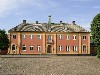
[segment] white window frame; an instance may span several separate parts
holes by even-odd
[[[62,51],[62,45],[59,45],[59,51]]]
[[[24,33],[22,36],[23,39],[26,39],[26,35]]]
[[[87,47],[86,49],[86,45],[83,45],[83,51],[86,51]]]
[[[52,35],[48,35],[48,40],[52,40]]]
[[[12,37],[14,39],[16,39],[16,34],[13,34]]]
[[[59,35],[59,39],[62,40],[62,35]]]
[[[70,51],[70,46],[66,46],[66,51]]]
[[[48,35],[48,41],[51,42],[52,42],[52,35]]]
[[[73,46],[73,51],[77,51],[77,46]]]
[[[66,35],[66,40],[69,40],[70,39],[70,35]]]
[[[15,44],[12,44],[12,47],[11,46],[13,52],[14,51],[16,50],[16,45]],[[14,45],[15,49],[13,50],[13,48],[12,48],[13,46]]]
[[[26,45],[22,45],[22,51],[26,51]],[[23,47],[25,47],[25,50],[23,50]]]
[[[37,35],[37,39],[41,39],[41,35]]]
[[[76,35],[73,35],[73,40],[76,40]]]
[[[84,35],[83,38],[83,40],[86,40],[86,35]]]
[[[30,39],[33,39],[33,35],[30,35]]]
[[[30,49],[31,51],[35,49],[34,48],[31,44],[30,46]],[[33,48],[33,49],[32,50],[32,48]]]
[[[41,50],[41,46],[39,45],[37,45],[37,51],[40,51]]]

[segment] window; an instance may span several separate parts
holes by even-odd
[[[69,40],[70,38],[70,36],[68,35],[66,35],[66,40]]]
[[[30,35],[30,39],[33,39],[33,35]]]
[[[61,40],[62,39],[62,35],[59,35],[59,39]]]
[[[41,35],[37,35],[37,39],[41,39]]]
[[[59,51],[62,51],[62,47],[63,46],[59,45]]]
[[[15,50],[16,49],[15,45],[12,45],[12,50]]]
[[[66,46],[66,51],[70,51],[70,46]]]
[[[83,36],[83,40],[86,40],[86,36]]]
[[[83,51],[86,51],[86,45],[83,46]]]
[[[22,48],[23,51],[26,51],[26,45],[23,45]]]
[[[77,51],[77,46],[73,46],[73,51]]]
[[[16,39],[16,35],[13,35],[13,39]]]
[[[52,40],[52,36],[50,35],[48,35],[48,40]]]
[[[73,35],[73,40],[76,40],[76,35]]]
[[[40,51],[41,47],[39,44],[37,47],[37,51]]]
[[[33,46],[31,44],[30,49],[31,50],[33,50]]]
[[[26,35],[22,35],[22,38],[25,39],[26,39]]]
[[[48,41],[51,42],[52,42],[52,36],[50,35],[48,35]]]

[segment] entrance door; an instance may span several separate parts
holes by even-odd
[[[52,53],[51,49],[51,45],[48,45],[47,49],[47,53]]]

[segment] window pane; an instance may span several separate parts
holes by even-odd
[[[16,35],[13,35],[13,39],[16,39]]]
[[[33,35],[30,35],[30,39],[33,39]]]
[[[26,50],[26,46],[24,45],[23,44],[22,50]]]
[[[15,50],[15,45],[12,45],[12,50]]]
[[[59,39],[62,39],[62,35],[59,35]]]

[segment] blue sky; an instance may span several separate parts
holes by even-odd
[[[0,0],[0,29],[5,29],[7,31],[12,28],[16,26],[22,22],[22,20],[26,20],[28,21],[26,22],[33,23],[37,20],[40,22],[48,22],[48,15],[51,15],[52,17],[52,22],[59,23],[57,22],[62,21],[66,23],[72,23],[72,21],[76,21],[76,25],[77,24],[83,27],[89,31],[90,29],[90,24],[93,19],[93,18],[96,14],[100,13],[100,0]]]

